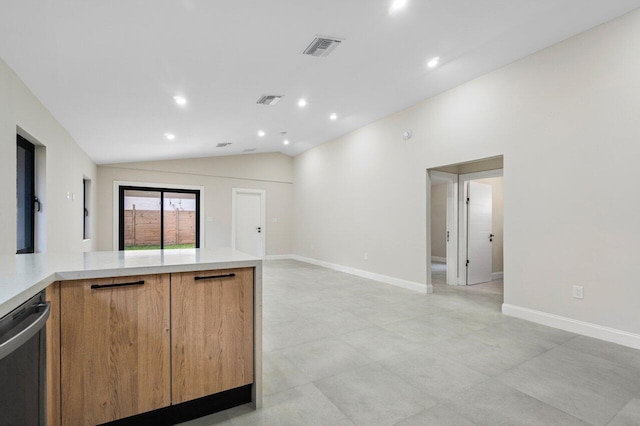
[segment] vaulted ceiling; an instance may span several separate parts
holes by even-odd
[[[406,6],[390,14],[391,0],[244,0],[222,1],[200,0],[24,0],[0,2],[0,55],[97,163],[120,162],[235,154],[254,149],[256,153],[280,151],[292,156],[425,99],[639,7],[640,0],[406,0]],[[345,39],[328,57],[318,58],[300,54],[317,34]],[[262,94],[285,95],[274,107],[255,104]],[[439,66],[429,69],[426,62],[439,56]],[[188,103],[179,107],[173,97],[182,95]],[[308,102],[303,109],[297,105],[302,97]],[[232,142],[223,148],[215,145]]]

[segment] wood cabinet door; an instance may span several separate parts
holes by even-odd
[[[62,282],[60,288],[61,322],[61,408],[63,425],[95,425],[145,412],[170,405],[170,274],[130,277],[123,277]]]
[[[253,268],[180,273],[171,275],[172,389],[172,402],[179,403],[253,383]]]

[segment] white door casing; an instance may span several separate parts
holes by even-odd
[[[467,229],[467,258],[468,262],[467,269],[467,285],[476,284],[491,281],[492,265],[492,185],[471,181],[468,184],[468,201],[467,205],[468,211],[467,218],[468,222]]]
[[[429,171],[430,178],[429,182],[432,186],[435,179],[447,181],[446,227],[446,281],[448,285],[458,285],[458,175],[456,174],[437,171]],[[428,269],[428,276],[431,277],[430,260],[431,258],[429,254]],[[428,243],[430,247],[431,242],[431,236],[429,234]],[[428,199],[431,200],[430,193]],[[431,214],[431,208],[428,213]],[[430,216],[428,223],[430,223]]]
[[[447,258],[447,285],[456,285],[458,281],[458,261],[457,257],[458,247],[457,241],[458,237],[458,225],[457,221],[458,213],[458,205],[457,201],[458,195],[458,176],[451,174],[447,190],[447,216],[446,220],[447,234],[446,254]]]
[[[261,258],[265,257],[266,230],[265,223],[265,198],[266,194],[264,190],[233,188],[232,197],[232,236],[231,247],[242,252]]]

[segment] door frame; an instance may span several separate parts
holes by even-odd
[[[446,227],[449,234],[449,238],[447,246],[446,259],[447,276],[446,280],[448,285],[458,285],[458,226],[457,222],[458,214],[458,198],[459,178],[457,174],[442,172],[433,170],[429,172],[428,198],[430,208],[431,193],[431,187],[433,184],[433,176],[447,181]],[[431,213],[431,208],[428,209],[428,248],[428,284],[432,284],[431,279]]]
[[[236,248],[236,228],[237,224],[236,220],[237,206],[237,196],[240,194],[254,194],[260,195],[260,206],[261,204],[260,220],[262,232],[261,245],[262,258],[265,259],[267,254],[266,251],[266,235],[267,231],[266,224],[266,190],[261,189],[239,188],[232,188],[232,216],[231,239],[231,247],[234,251]]]
[[[459,175],[459,186],[458,190],[459,198],[458,202],[459,220],[458,226],[459,230],[458,249],[458,285],[467,285],[467,265],[466,265],[468,245],[468,215],[466,203],[468,195],[468,182],[474,180],[499,177],[503,177],[504,173],[503,169],[492,170]]]
[[[204,209],[205,203],[205,186],[189,185],[166,184],[145,182],[125,181],[113,181],[112,214],[112,250],[118,250],[120,238],[120,213],[119,209],[120,201],[120,186],[131,187],[145,187],[151,189],[173,189],[196,190],[200,192],[199,198],[200,208],[201,211],[198,219],[199,227],[198,236],[199,234],[199,248],[206,248],[205,235],[205,219],[206,213]]]

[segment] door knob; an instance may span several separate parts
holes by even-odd
[[[490,234],[489,238],[490,240],[491,243],[493,241],[493,237],[496,236],[494,234]]]

